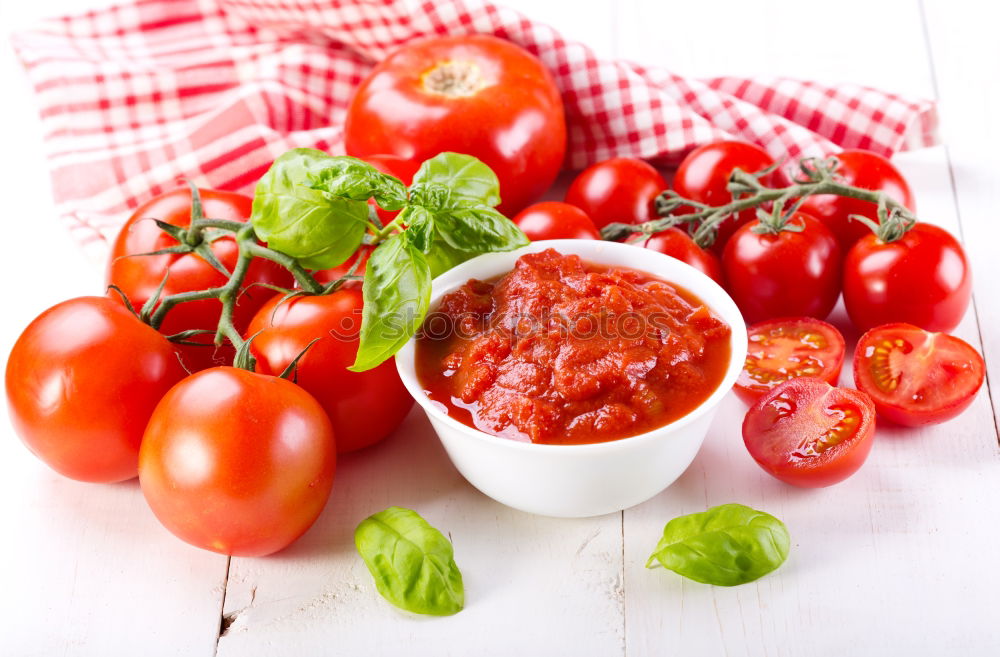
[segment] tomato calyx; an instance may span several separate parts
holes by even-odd
[[[491,85],[475,62],[449,60],[440,62],[426,72],[421,76],[422,86],[425,92],[454,98],[474,96],[479,90]]]
[[[802,232],[805,228],[804,222],[791,222],[795,212],[795,207],[789,212],[784,211],[784,202],[780,199],[774,203],[770,212],[757,207],[757,222],[750,229],[753,233],[761,235],[777,235],[783,232]]]

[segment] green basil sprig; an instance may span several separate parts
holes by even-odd
[[[464,588],[461,574],[454,560],[452,543],[414,511],[398,507],[391,507],[362,521],[355,531],[355,545],[375,581],[376,587],[380,594],[393,605],[414,613],[434,615],[452,615],[463,609],[464,603]]]
[[[732,503],[714,507],[704,512],[677,517],[666,524],[662,537],[647,563],[647,568],[653,567],[654,562],[698,582],[722,586],[734,586],[755,580],[778,568],[787,558],[790,545],[790,537],[784,524],[773,516],[740,504]]]

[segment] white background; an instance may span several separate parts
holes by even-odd
[[[135,482],[99,487],[63,480],[32,458],[0,416],[0,655],[310,655],[314,654],[527,655],[999,655],[1000,452],[995,414],[986,386],[967,413],[946,425],[919,431],[882,429],[866,467],[846,483],[819,491],[794,490],[768,477],[751,461],[739,438],[743,405],[729,398],[696,461],[674,486],[640,507],[594,519],[556,521],[510,510],[478,494],[454,471],[423,418],[414,413],[387,443],[341,462],[331,502],[316,526],[295,546],[269,559],[230,559],[188,547],[160,528],[145,506]],[[1000,259],[996,255],[1000,200],[1000,46],[986,4],[944,1],[739,2],[515,1],[508,3],[594,47],[600,54],[669,67],[682,74],[784,75],[861,83],[939,99],[946,146],[900,155],[896,160],[915,188],[920,216],[963,236],[975,274],[975,303],[957,333],[984,352],[994,381],[1000,381]],[[67,297],[102,293],[101,267],[87,261],[55,218],[32,97],[7,43],[0,50],[0,195],[2,211],[0,358],[5,358],[18,333],[41,310]],[[450,619],[421,619],[400,614],[379,598],[350,541],[353,528],[363,517],[392,503],[415,508],[452,537],[467,586],[467,609]],[[642,567],[667,519],[731,500],[764,509],[785,520],[792,534],[792,555],[779,572],[732,590],[706,586]],[[44,16],[108,3],[92,0],[0,1],[0,35]],[[218,637],[223,615],[230,627]]]

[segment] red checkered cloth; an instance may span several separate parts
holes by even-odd
[[[660,68],[600,59],[585,45],[565,40],[557,31],[501,6],[452,0],[425,2],[343,0],[137,0],[132,3],[47,21],[33,30],[16,34],[12,40],[36,90],[57,205],[79,242],[100,257],[133,208],[154,195],[178,186],[180,176],[209,187],[249,192],[274,158],[289,148],[306,146],[342,152],[342,124],[351,92],[376,61],[413,38],[431,35],[487,33],[511,40],[538,56],[553,73],[564,98],[569,128],[567,166],[575,169],[612,156],[637,156],[666,166],[697,145],[724,138],[740,138],[760,144],[775,157],[828,154],[851,146],[883,153],[934,144],[936,119],[932,101],[907,98],[855,85],[828,86],[791,79],[685,78]]]

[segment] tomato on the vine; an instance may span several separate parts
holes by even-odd
[[[330,422],[319,403],[306,391],[287,380],[231,367],[216,367],[194,374],[172,388],[157,406],[146,429],[139,456],[139,476],[143,494],[157,518],[169,530],[187,543],[212,551],[236,556],[261,556],[278,551],[293,542],[313,524],[327,502],[333,482],[337,450]]]
[[[860,339],[855,353],[854,376],[856,386],[871,396],[879,415],[903,426],[921,426],[943,422],[957,416],[969,406],[984,381],[985,365],[982,357],[969,343],[948,334],[929,332],[907,323],[895,323],[877,327],[865,333]]]
[[[630,240],[628,243],[665,254],[687,263],[713,279],[723,286],[723,278],[721,265],[717,257],[711,252],[699,247],[687,233],[676,227],[672,227],[648,237],[641,237]]]
[[[82,481],[115,482],[136,477],[141,437],[154,408],[166,392],[185,376],[172,344],[162,335],[140,321],[122,305],[104,297],[82,297],[59,303],[36,318],[19,337],[6,364],[6,390],[11,420],[16,432],[35,455],[62,475]]]
[[[378,63],[358,87],[348,109],[345,125],[345,147],[348,154],[364,159],[376,154],[391,154],[419,163],[446,150],[472,155],[482,160],[499,176],[502,204],[498,209],[509,217],[539,197],[551,184],[562,165],[566,140],[566,126],[560,94],[549,71],[535,56],[511,42],[490,35],[474,35],[434,37],[411,41]]]
[[[185,187],[156,197],[139,207],[121,229],[112,247],[107,270],[107,284],[119,287],[137,311],[164,283],[161,296],[206,289],[224,284],[228,278],[195,253],[154,255],[140,255],[177,245],[177,241],[156,226],[154,219],[186,228],[191,222],[191,190]],[[290,287],[293,281],[291,274],[277,264],[257,257],[251,264],[245,280],[245,286],[234,312],[234,324],[242,331],[259,307],[274,294],[271,290],[251,284],[258,283]],[[191,329],[214,330],[219,322],[221,306],[217,300],[209,299],[180,304],[169,311],[160,327],[161,332],[168,335]],[[202,189],[200,193],[205,218],[246,221],[251,215],[252,199],[242,194]],[[186,367],[193,371],[232,361],[234,352],[228,344],[217,349],[212,346],[213,336],[205,333],[188,339],[207,346],[177,345]],[[237,261],[238,248],[232,236],[224,236],[211,242],[211,250],[222,265],[231,271]],[[112,291],[110,295],[117,300],[118,295]]]
[[[834,387],[819,379],[803,377],[785,381],[765,395],[748,411],[742,426],[744,442],[751,455],[765,471],[784,482],[801,487],[824,487],[840,482],[856,472],[865,461],[872,447],[875,423],[875,413],[872,401],[863,391]]]
[[[353,275],[363,277],[365,273],[367,261],[375,247],[371,245],[366,245],[362,244],[355,253],[343,263],[334,268],[312,272],[313,277],[320,283],[328,283],[336,281],[353,271]],[[353,280],[344,282],[346,287],[360,287],[360,281]]]
[[[929,331],[951,331],[959,324],[965,313],[971,298],[971,273],[964,250],[955,238],[945,230],[931,224],[917,223],[898,240],[886,243],[872,233],[858,241],[848,252],[844,262],[844,300],[847,311],[854,325],[862,331],[884,324],[895,322],[911,323]]]
[[[534,204],[524,209],[511,220],[521,229],[530,240],[535,241],[550,239],[601,239],[600,234],[592,221],[583,210],[567,203],[555,201],[547,201]]]
[[[316,398],[328,414],[337,437],[338,452],[343,453],[364,448],[383,440],[402,423],[414,401],[401,382],[393,358],[365,372],[352,372],[346,368],[354,363],[358,348],[362,306],[362,291],[354,287],[345,287],[327,295],[304,295],[282,300],[277,296],[262,307],[250,324],[246,335],[256,335],[251,344],[251,353],[257,360],[257,372],[279,375],[305,348],[309,347],[296,366],[296,382]]]
[[[678,167],[674,180],[675,191],[684,198],[715,206],[727,204],[733,199],[727,187],[733,170],[739,168],[749,173],[761,171],[773,166],[776,162],[765,150],[753,144],[740,141],[719,141],[696,148],[687,155]],[[755,209],[749,209],[727,218],[720,224],[711,249],[721,256],[726,243],[738,229],[756,218]],[[772,184],[776,177],[772,172],[761,180],[766,185]]]
[[[835,327],[821,320],[808,317],[799,317],[768,320],[748,326],[748,352],[743,369],[734,387],[735,394],[745,402],[752,405],[763,395],[787,380],[800,377],[818,378],[832,385],[836,385],[842,368],[845,354],[845,339]]]
[[[654,199],[668,187],[660,172],[645,161],[632,158],[613,158],[592,165],[581,172],[572,182],[566,193],[565,202],[581,209],[599,229],[611,223],[639,224],[656,218]]]
[[[845,150],[835,156],[840,163],[836,171],[837,176],[846,184],[873,191],[881,191],[910,210],[915,212],[915,201],[907,181],[888,159],[871,151],[861,150]],[[828,226],[837,238],[844,253],[860,239],[872,232],[863,222],[851,219],[852,215],[865,216],[878,224],[877,204],[871,202],[844,196],[825,194],[807,197],[800,209],[814,216]]]
[[[783,230],[777,234],[753,232],[760,222],[756,220],[740,228],[727,243],[723,256],[723,269],[729,292],[749,323],[777,317],[798,316],[825,318],[836,304],[841,284],[841,253],[835,237],[821,222],[804,213],[795,213],[787,223],[800,231]]]

